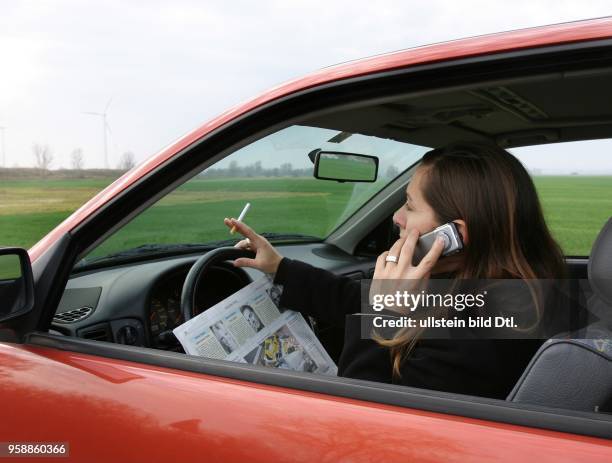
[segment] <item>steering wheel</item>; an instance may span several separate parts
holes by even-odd
[[[185,322],[191,319],[194,313],[195,299],[196,291],[198,283],[204,274],[214,265],[222,261],[231,260],[243,257],[250,258],[254,258],[256,254],[252,251],[240,249],[232,247],[221,247],[208,252],[200,257],[193,265],[187,275],[183,285],[181,296],[181,310],[183,318]]]
[[[188,321],[192,318],[194,313],[196,289],[198,283],[206,271],[216,264],[228,260],[232,260],[243,257],[250,258],[255,258],[255,252],[231,247],[221,247],[208,252],[200,257],[193,265],[188,273],[183,285],[181,296],[181,310],[184,322]],[[316,336],[319,337],[319,329],[312,318],[308,317],[308,322]],[[339,336],[339,339],[343,339],[344,331],[342,328],[339,332],[329,332],[335,338]],[[338,350],[337,357],[341,351]]]

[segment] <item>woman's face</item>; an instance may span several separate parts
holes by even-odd
[[[406,203],[393,214],[393,222],[399,226],[400,232],[400,237],[404,237],[410,230],[414,229],[418,230],[419,235],[429,232],[441,224],[437,221],[435,212],[425,200],[422,193],[422,187],[424,179],[424,172],[422,168],[418,168],[407,187],[406,194]]]

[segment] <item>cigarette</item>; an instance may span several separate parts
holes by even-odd
[[[250,203],[246,203],[246,204],[244,207],[237,220],[240,221],[242,221],[248,211],[250,207]],[[236,231],[236,227],[235,225],[231,228],[230,233],[230,234],[234,234]]]

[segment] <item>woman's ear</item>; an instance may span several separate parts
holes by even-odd
[[[467,245],[469,242],[469,236],[467,226],[464,220],[459,219],[453,221],[457,227],[458,231],[462,238],[464,245]]]

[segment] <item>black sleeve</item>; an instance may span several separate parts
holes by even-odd
[[[283,290],[280,302],[280,307],[297,311],[325,322],[337,325],[344,325],[345,315],[360,312],[360,300],[361,288],[359,280],[354,280],[347,277],[338,276],[328,271],[320,269],[300,261],[283,258],[280,264],[274,279],[274,284],[283,284]]]

